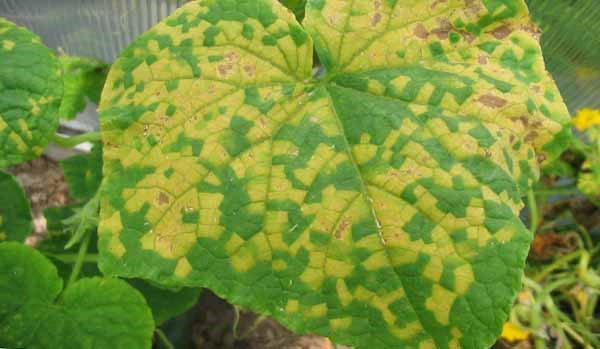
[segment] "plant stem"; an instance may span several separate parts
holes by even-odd
[[[530,189],[527,194],[528,204],[530,215],[530,229],[534,234],[538,231],[537,230],[539,223],[539,216],[537,203],[535,193],[533,189]]]
[[[543,270],[531,278],[536,282],[540,282],[555,270],[577,258],[582,254],[581,250],[565,255],[559,258],[549,265],[545,267]]]
[[[555,195],[563,196],[570,195],[574,195],[579,193],[579,190],[574,186],[566,186],[564,187],[546,188],[534,190],[535,194],[540,195],[544,195],[548,196]]]
[[[175,349],[174,345],[172,344],[166,335],[160,328],[156,328],[155,331],[155,332],[157,336],[161,341],[167,349]]]
[[[78,253],[77,258],[73,267],[71,274],[67,283],[67,288],[73,283],[77,280],[83,264],[88,249],[89,241],[90,243],[91,234],[88,232],[84,237],[81,243]]]
[[[244,339],[248,337],[250,335],[258,328],[263,321],[267,319],[267,317],[263,315],[259,315],[261,316],[257,317],[250,327],[240,336],[240,339]]]
[[[61,147],[66,148],[71,148],[79,144],[86,142],[93,142],[101,140],[101,136],[100,132],[89,132],[83,134],[69,137],[65,137],[55,134],[53,138],[53,143]]]
[[[232,328],[233,338],[236,340],[238,340],[238,328],[240,317],[240,312],[238,307],[234,305],[233,307],[234,309],[234,316]]]
[[[74,263],[76,262],[78,258],[78,254],[73,253],[63,254],[46,253],[47,256],[60,260],[61,262],[68,263]],[[83,258],[83,263],[97,263],[98,261],[98,255],[96,254],[88,254]]]

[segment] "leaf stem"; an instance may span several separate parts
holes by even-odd
[[[531,278],[536,282],[540,282],[555,270],[577,258],[582,254],[582,249],[577,251],[563,256],[559,258],[549,265],[545,267],[543,270]]]
[[[234,313],[234,317],[232,326],[232,330],[233,338],[236,340],[238,340],[238,327],[240,319],[240,311],[238,307],[234,305],[233,307]]]
[[[239,339],[245,339],[255,331],[263,322],[263,321],[267,319],[267,316],[263,315],[259,315],[254,321],[251,326],[249,326],[247,330],[241,335]]]
[[[101,132],[89,132],[83,134],[69,137],[65,137],[55,134],[53,138],[53,143],[61,147],[66,148],[71,148],[79,144],[86,142],[95,142],[101,140]]]
[[[172,344],[166,335],[160,328],[156,328],[155,331],[156,334],[163,344],[167,349],[175,349],[174,345]]]
[[[87,232],[83,239],[79,248],[78,254],[67,284],[67,288],[73,283],[77,280],[83,264],[88,248],[91,237],[91,233]]]
[[[535,193],[533,189],[530,189],[527,194],[528,204],[530,215],[530,229],[534,234],[538,231],[537,230],[539,223],[539,216],[537,202]]]
[[[73,253],[61,254],[50,253],[46,253],[46,255],[50,257],[58,260],[65,263],[76,263],[76,262],[78,258],[78,254]],[[83,259],[83,263],[97,263],[98,261],[98,255],[96,254],[87,254]]]

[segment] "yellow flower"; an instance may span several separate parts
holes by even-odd
[[[521,327],[510,322],[506,322],[503,327],[501,337],[511,342],[518,341],[522,341],[528,339],[530,335],[530,332],[522,328]]]
[[[589,128],[593,126],[600,125],[600,110],[596,110],[586,108],[579,110],[572,122],[578,130],[582,131]]]

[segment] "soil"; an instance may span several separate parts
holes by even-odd
[[[31,236],[28,238],[27,243],[34,246],[43,238],[46,232],[46,221],[43,214],[43,210],[48,207],[62,206],[70,203],[67,185],[61,168],[58,163],[44,156],[42,156],[31,161],[12,167],[8,171],[17,177],[30,201],[31,205],[34,225],[34,229]]]

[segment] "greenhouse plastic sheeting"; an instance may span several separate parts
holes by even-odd
[[[131,41],[186,2],[186,0],[0,0],[0,16],[30,29],[42,37],[45,44],[50,47],[59,50],[63,50],[66,54],[91,57],[111,63],[117,56]]]

